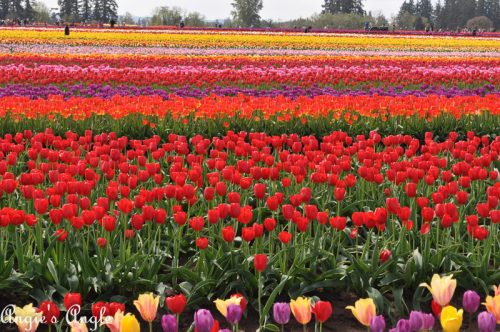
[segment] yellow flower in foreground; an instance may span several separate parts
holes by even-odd
[[[426,287],[430,292],[435,302],[436,302],[443,307],[447,306],[450,302],[453,296],[454,292],[456,288],[457,282],[452,275],[443,277],[441,277],[437,274],[434,274],[431,281],[431,284],[424,283],[420,284],[420,287]]]
[[[218,299],[214,301],[215,304],[219,312],[225,317],[227,316],[227,309],[230,305],[234,304],[235,305],[240,305],[241,299],[241,297],[231,297],[231,298],[224,300]]]
[[[494,315],[496,319],[497,324],[500,324],[500,294],[494,297],[490,296],[487,296],[486,301],[484,304],[488,312]]]
[[[155,320],[157,314],[157,310],[159,303],[159,296],[155,296],[151,293],[140,294],[138,300],[134,300],[134,304],[143,319],[147,322],[151,322]]]
[[[88,332],[88,329],[85,323],[82,321],[79,322],[75,320],[75,321],[70,322],[69,324],[71,328],[71,332]]]
[[[32,332],[36,331],[40,322],[42,318],[42,313],[37,313],[36,309],[34,308],[32,304],[28,304],[22,308],[15,306],[14,311],[15,316],[13,320],[16,324],[21,332]]]
[[[463,316],[463,310],[461,309],[457,311],[456,307],[450,306],[446,306],[441,313],[440,319],[442,327],[444,332],[459,332],[462,324]]]
[[[355,302],[355,306],[348,306],[345,308],[351,310],[356,319],[363,325],[369,327],[372,318],[376,316],[376,307],[374,301],[370,297],[365,299],[360,299]]]
[[[311,302],[309,298],[301,297],[300,297],[295,300],[291,300],[290,305],[291,310],[295,318],[300,324],[305,325],[309,323],[311,319]]]
[[[140,332],[140,326],[138,321],[135,316],[131,314],[127,314],[122,318],[121,323],[121,328],[120,332]]]

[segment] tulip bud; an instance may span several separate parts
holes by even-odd
[[[495,332],[496,328],[496,319],[494,315],[486,311],[479,313],[477,320],[478,324],[478,328],[480,332]]]
[[[163,315],[161,320],[161,324],[163,331],[164,332],[176,332],[178,331],[178,327],[176,319],[177,318],[173,315]]]
[[[287,303],[275,303],[273,306],[273,317],[276,323],[283,325],[288,323],[290,319],[290,313],[291,313],[289,304]]]
[[[258,272],[262,272],[266,270],[267,262],[267,256],[264,254],[256,254],[254,257],[254,266],[256,271]]]
[[[465,292],[463,296],[463,300],[462,304],[465,311],[472,313],[476,312],[480,304],[480,296],[474,291],[469,290]]]
[[[232,325],[234,325],[238,324],[241,319],[242,315],[242,310],[240,305],[232,304],[227,307],[227,314],[226,318],[228,322]]]
[[[424,320],[423,313],[419,311],[411,311],[410,314],[409,319],[410,327],[412,331],[421,331],[424,323]]]
[[[373,332],[382,332],[385,330],[386,326],[385,320],[383,315],[379,315],[372,318],[370,322],[370,331]]]
[[[194,318],[194,323],[196,328],[198,332],[209,332],[211,331],[214,324],[214,319],[212,315],[208,310],[204,309],[200,309],[195,313]]]

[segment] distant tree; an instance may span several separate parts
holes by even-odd
[[[185,18],[185,22],[186,26],[201,27],[205,26],[205,17],[199,13],[197,12],[190,12]]]
[[[232,4],[233,10],[231,13],[233,18],[234,23],[246,27],[256,27],[260,25],[260,14],[259,14],[263,7],[263,0],[233,0]]]
[[[406,30],[410,30],[414,29],[415,23],[417,17],[408,12],[404,11],[399,13],[396,19],[396,25],[401,29]]]
[[[337,14],[341,13],[348,14],[355,14],[364,15],[365,13],[363,6],[362,0],[325,0],[323,6],[322,4],[323,9],[323,13]]]
[[[432,18],[433,8],[431,1],[432,0],[418,0],[416,4],[416,14],[420,16],[429,20],[433,19]]]
[[[401,6],[399,12],[401,14],[405,12],[413,16],[415,16],[417,13],[416,7],[413,0],[405,1],[407,0],[405,0]]]
[[[113,19],[116,20],[118,16],[117,14],[118,6],[116,0],[103,0],[102,3],[102,8],[101,19],[105,22],[109,22]]]
[[[79,19],[79,11],[78,0],[58,0],[58,3],[60,11],[60,16],[62,20],[67,21],[78,21]]]
[[[425,25],[422,16],[418,16],[415,18],[414,25],[414,29],[418,31],[424,30],[425,29]]]
[[[177,7],[171,7],[163,6],[161,7],[156,7],[153,11],[151,19],[151,25],[166,26],[174,26],[179,25],[185,15],[185,13],[181,8]]]
[[[479,16],[468,20],[466,26],[470,29],[484,29],[488,31],[494,27],[492,20],[485,16]]]
[[[50,17],[50,13],[49,9],[45,3],[41,1],[34,1],[33,4],[34,16],[34,20],[37,22],[45,22],[47,23],[51,21]]]
[[[119,22],[126,25],[132,25],[136,24],[135,20],[133,16],[130,12],[126,12],[126,13],[120,16],[119,17]]]
[[[32,1],[30,0],[25,0],[24,9],[24,18],[25,18],[31,21],[32,20],[35,18],[35,12],[32,5]]]
[[[93,16],[92,9],[91,0],[83,0],[81,1],[80,10],[80,17],[83,22],[86,22],[91,20]]]

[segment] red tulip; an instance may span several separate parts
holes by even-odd
[[[164,300],[169,310],[174,314],[181,314],[184,310],[186,306],[186,298],[183,293],[174,296],[168,297]]]
[[[231,226],[227,226],[222,229],[222,234],[224,241],[229,242],[235,241],[234,240],[235,236],[235,232],[233,227]]]
[[[64,299],[64,305],[67,311],[68,310],[73,306],[77,306],[81,307],[82,303],[81,293],[73,293],[69,292],[65,294]]]
[[[102,248],[106,247],[107,243],[107,242],[106,238],[99,237],[96,242],[97,242],[97,245],[101,248]]]
[[[312,312],[314,313],[316,320],[323,324],[325,322],[331,317],[332,313],[332,306],[330,302],[326,301],[317,301],[312,308]]]
[[[60,314],[60,310],[57,304],[51,301],[44,301],[39,305],[38,312],[41,312],[45,323],[48,325],[52,325],[56,324],[59,318]]]
[[[99,320],[102,320],[103,318],[111,315],[110,312],[109,303],[100,301],[95,303],[91,306],[92,315],[95,317]]]
[[[385,249],[381,251],[379,257],[381,263],[384,263],[390,259],[392,255],[392,252],[390,250],[386,249]]]
[[[284,231],[283,231],[278,234],[279,241],[280,240],[282,243],[287,244],[292,238],[292,234],[288,232]]]
[[[199,249],[204,250],[208,247],[209,242],[207,238],[203,237],[201,238],[197,238],[196,241],[196,245]]]
[[[267,264],[267,256],[264,254],[255,254],[254,257],[254,267],[257,272],[262,272],[266,270]]]

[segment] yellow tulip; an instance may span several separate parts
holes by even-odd
[[[301,297],[300,297],[295,300],[290,301],[290,307],[293,314],[295,318],[300,324],[305,325],[309,323],[311,319],[311,302],[309,298]]]
[[[500,294],[494,297],[490,296],[487,296],[486,301],[484,304],[488,312],[494,315],[496,319],[497,324],[500,324]]]
[[[436,302],[443,307],[447,306],[450,302],[453,296],[457,283],[455,279],[454,280],[452,275],[443,277],[441,277],[437,274],[434,274],[431,281],[431,284],[424,283],[420,284],[420,287],[426,287],[431,293],[434,300]]]
[[[135,316],[131,314],[127,314],[122,318],[121,323],[121,328],[120,332],[140,332],[140,326],[138,321]]]
[[[71,328],[71,332],[88,332],[88,329],[86,325],[83,321],[79,322],[75,320],[69,323]]]
[[[233,304],[236,305],[240,305],[241,299],[241,297],[231,297],[231,298],[224,300],[218,299],[214,301],[215,304],[219,312],[225,317],[227,316],[227,308],[230,307],[228,306]]]
[[[36,331],[40,322],[42,318],[42,312],[38,313],[36,309],[34,308],[32,304],[28,304],[22,308],[15,306],[14,311],[15,316],[13,320],[16,324],[20,332],[32,332]]]
[[[345,308],[351,310],[356,319],[363,325],[369,327],[372,318],[376,316],[376,307],[374,301],[370,297],[365,299],[360,299],[356,301],[354,306],[348,306]]]
[[[149,322],[149,323],[155,320],[159,303],[159,296],[155,296],[151,293],[140,294],[138,300],[134,300],[134,304],[144,321]]]
[[[441,312],[440,320],[444,332],[459,332],[462,324],[463,316],[463,310],[461,309],[457,311],[456,307],[450,306],[446,306]]]

